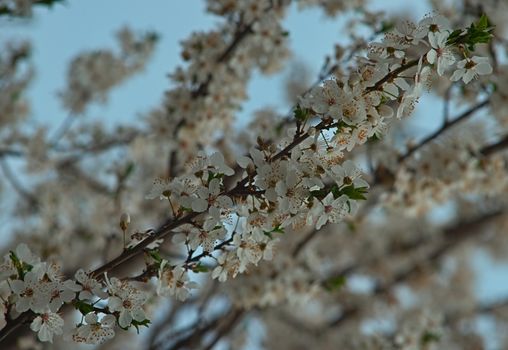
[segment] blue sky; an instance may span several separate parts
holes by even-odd
[[[33,58],[37,71],[36,78],[29,91],[34,120],[55,125],[66,117],[56,96],[56,92],[64,87],[67,65],[79,51],[101,48],[115,47],[114,32],[126,24],[136,30],[153,30],[160,34],[161,38],[154,56],[144,72],[136,76],[110,94],[109,104],[101,106],[97,104],[87,112],[87,117],[104,119],[109,126],[120,122],[134,122],[139,114],[158,104],[169,82],[165,75],[172,71],[177,64],[181,63],[179,42],[195,30],[206,30],[219,21],[218,17],[205,14],[205,0],[190,0],[174,2],[165,0],[138,1],[128,0],[91,0],[83,1],[69,0],[63,5],[57,5],[51,10],[38,8],[32,21],[16,21],[0,20],[0,41],[9,38],[29,38],[34,46]],[[315,72],[319,69],[325,55],[332,53],[333,43],[345,40],[341,30],[342,23],[327,18],[318,9],[299,11],[293,6],[285,24],[290,33],[291,46],[298,60],[304,62]],[[283,97],[282,78],[287,72],[266,78],[256,75],[249,85],[250,98],[239,117],[246,120],[252,111],[266,105],[287,109]],[[405,9],[401,1],[391,1],[389,8],[383,3],[375,2],[377,8],[389,11]],[[418,1],[412,12],[417,19],[428,11],[424,1]]]

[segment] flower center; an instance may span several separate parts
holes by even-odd
[[[130,300],[124,300],[122,304],[122,306],[126,309],[130,309],[132,306],[132,304]]]

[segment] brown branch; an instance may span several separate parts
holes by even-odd
[[[172,345],[164,348],[168,350],[176,350],[185,348],[190,349],[198,348],[201,341],[209,332],[215,328],[217,329],[217,333],[207,348],[211,348],[210,344],[213,346],[216,342],[231,330],[238,321],[246,312],[242,309],[238,309],[232,308],[227,312],[210,321],[206,324],[198,327],[192,332]]]
[[[219,340],[225,336],[236,326],[238,321],[243,317],[245,313],[244,310],[239,309],[235,309],[228,317],[224,322],[224,323],[219,326],[217,333],[212,340],[204,349],[207,350],[212,350]]]
[[[490,99],[486,99],[467,110],[461,114],[457,117],[450,121],[445,121],[445,123],[437,130],[423,139],[416,145],[407,150],[407,152],[402,155],[398,157],[398,161],[401,163],[422,147],[434,140],[450,128],[471,116],[477,111],[490,104]]]
[[[297,257],[299,254],[303,249],[312,239],[316,237],[319,230],[315,229],[313,229],[300,241],[298,242],[292,252],[292,257]]]
[[[189,223],[195,218],[201,214],[193,212],[177,219],[169,219],[162,225],[150,236],[131,249],[126,250],[116,258],[92,271],[92,275],[99,280],[104,280],[104,274],[129,261],[143,253],[146,247],[157,240],[165,238],[169,234],[176,228],[184,224]],[[289,155],[294,148],[310,136],[307,131],[302,133],[296,134],[292,142],[268,160],[272,162],[283,158]],[[245,187],[256,174],[255,172],[238,182],[236,186],[223,194],[230,196],[241,195],[245,191]],[[393,78],[398,74],[414,66],[418,61],[414,60],[404,65],[391,72],[377,83],[373,86],[381,86],[384,82]],[[338,126],[338,123],[333,123],[333,119],[329,118],[323,120],[314,127],[317,131],[328,130]],[[9,334],[3,331],[6,327],[0,331],[0,343]],[[9,329],[16,329],[22,325],[14,319],[14,324],[10,325]]]
[[[398,284],[403,282],[418,273],[422,265],[430,263],[436,264],[447,253],[458,245],[485,232],[482,230],[482,226],[498,218],[506,212],[500,211],[494,211],[494,212],[486,214],[470,222],[462,222],[444,231],[443,236],[443,243],[426,255],[422,257],[404,270],[400,271],[394,275],[388,280],[377,285],[374,290],[373,296],[381,296],[385,295]],[[361,314],[361,307],[352,305],[345,308],[342,314],[328,324],[329,327],[335,327]],[[349,268],[347,272],[338,276],[346,276],[361,266],[354,266]]]
[[[508,147],[508,135],[505,135],[504,137],[497,142],[494,143],[486,146],[481,149],[480,152],[483,156],[489,156],[499,151],[501,151]]]
[[[372,86],[367,88],[364,93],[364,95],[374,91],[382,91],[382,85],[387,82],[389,82],[396,78],[399,74],[407,70],[408,69],[418,65],[419,60],[413,60],[406,63],[404,64],[389,73],[377,82]]]
[[[21,184],[18,180],[18,178],[12,171],[5,159],[0,158],[0,168],[1,168],[6,180],[10,183],[14,190],[32,206],[37,208],[38,204],[38,201],[36,197],[21,185]]]

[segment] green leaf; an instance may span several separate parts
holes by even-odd
[[[26,273],[32,270],[33,266],[24,262],[21,261],[13,251],[9,251],[9,256],[13,264],[17,271],[18,275],[19,278],[23,280]]]
[[[277,233],[283,234],[285,233],[284,228],[283,228],[279,225],[275,227],[272,231],[272,232]]]
[[[330,188],[323,188],[318,190],[314,190],[310,192],[310,196],[309,199],[313,197],[320,199],[322,199],[331,192],[334,196],[334,198],[338,198],[340,196],[340,192],[337,184],[333,184]]]
[[[474,51],[476,44],[484,43],[488,43],[493,36],[492,34],[494,27],[490,25],[488,18],[484,13],[477,23],[472,23],[467,30],[456,30],[452,32],[449,36],[447,40],[447,45],[452,45],[456,46],[461,45],[465,45],[468,51]]]
[[[24,278],[25,273],[23,269],[23,265],[19,259],[13,251],[10,251],[10,255],[9,253],[10,258],[18,273],[19,278],[22,279]]]
[[[270,238],[271,239],[273,239],[273,236],[271,232],[269,231],[263,231],[264,235]]]
[[[91,305],[83,301],[77,300],[74,304],[76,309],[80,311],[83,315],[85,315],[89,313],[94,311],[94,307]]]
[[[303,122],[304,121],[309,117],[310,113],[311,112],[307,109],[302,109],[299,105],[295,108],[294,113],[294,115],[295,119],[296,119]]]
[[[367,187],[361,187],[355,188],[354,185],[350,185],[340,189],[336,198],[341,196],[342,195],[347,195],[350,199],[355,200],[364,200],[368,199],[363,195],[367,193],[368,193]]]
[[[132,320],[132,321],[131,325],[135,327],[138,334],[139,334],[139,327],[141,326],[146,327],[148,328],[149,326],[148,325],[152,322],[148,319],[144,319],[146,320],[140,321]]]
[[[279,225],[278,225],[270,231],[264,231],[263,233],[271,239],[273,239],[273,235],[271,234],[276,233],[283,234],[285,233],[284,228],[283,228]]]
[[[380,31],[379,29],[379,33],[385,33],[392,30],[395,26],[394,22],[390,21],[382,21]]]
[[[209,272],[209,268],[204,265],[203,265],[200,263],[199,263],[193,267],[192,270],[195,273],[204,273]]]
[[[447,45],[451,45],[455,44],[459,37],[461,36],[464,31],[461,29],[456,29],[458,30],[454,30],[449,36],[447,40]]]
[[[207,183],[208,183],[212,180],[216,178],[218,179],[222,179],[224,176],[224,174],[220,173],[214,173],[210,171],[208,171],[208,176]]]
[[[426,345],[433,342],[438,342],[440,339],[440,335],[429,331],[426,331],[421,337],[420,342],[422,345]]]
[[[373,143],[374,142],[380,141],[381,139],[377,134],[374,134],[366,141],[371,142]]]
[[[159,251],[155,250],[151,250],[149,253],[150,256],[159,264],[161,264],[163,259],[160,255]]]
[[[488,28],[489,24],[488,17],[484,14],[483,13],[480,19],[477,24],[476,28],[479,30],[484,30]]]
[[[126,167],[123,174],[123,179],[125,179],[129,177],[133,173],[135,169],[135,165],[134,162],[129,162],[129,163]]]
[[[328,279],[324,282],[324,288],[329,292],[333,292],[338,290],[344,286],[345,286],[346,282],[347,282],[346,277],[341,275],[342,276],[335,276]]]
[[[349,230],[353,232],[356,232],[356,224],[355,226],[354,222],[350,221],[346,221],[346,224]]]

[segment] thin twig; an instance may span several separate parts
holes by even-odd
[[[477,111],[490,104],[490,99],[486,99],[467,110],[454,119],[444,124],[437,130],[431,134],[426,137],[416,145],[410,148],[402,155],[398,157],[398,161],[401,163],[422,147],[434,140],[450,128],[471,116]]]
[[[36,197],[21,185],[17,178],[12,171],[6,160],[4,158],[0,158],[0,166],[4,175],[6,180],[10,183],[13,188],[20,196],[24,198],[32,205],[36,206],[38,205],[38,201]]]

